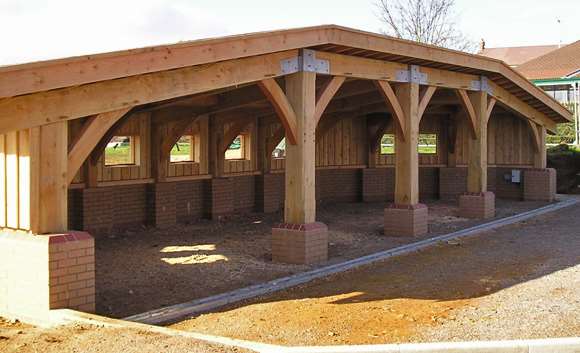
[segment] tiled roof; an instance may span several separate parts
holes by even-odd
[[[568,45],[539,57],[531,60],[523,64],[516,69],[520,72],[529,79],[546,79],[561,78],[576,73],[577,77],[580,69],[580,41]]]
[[[558,45],[545,45],[543,46],[528,46],[514,47],[492,48],[487,48],[482,50],[477,54],[501,60],[511,66],[517,66],[522,64],[535,58],[546,54],[559,48]]]

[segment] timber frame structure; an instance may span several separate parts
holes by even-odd
[[[463,216],[483,218],[494,216],[494,192],[501,197],[552,200],[555,192],[555,173],[546,167],[545,138],[560,123],[573,120],[570,112],[503,62],[488,58],[330,25],[195,41],[156,47],[4,67],[0,67],[0,228],[0,314],[25,318],[44,318],[50,309],[66,307],[94,311],[94,240],[92,236],[118,226],[148,223],[160,227],[199,217],[217,218],[235,212],[254,210],[270,213],[284,207],[283,221],[272,230],[272,249],[274,261],[308,263],[327,260],[327,228],[316,220],[316,200],[335,199],[346,201],[393,201],[385,210],[385,234],[400,236],[426,233],[428,208],[419,202],[422,197],[458,198]],[[136,163],[113,167],[104,165],[103,151],[113,136],[136,136]],[[184,134],[193,136],[195,155],[190,162],[170,163],[171,148]],[[437,135],[436,153],[427,156],[417,152],[421,133]],[[231,142],[244,135],[244,157],[232,160],[223,158]],[[394,153],[381,153],[381,139],[386,133],[394,136]],[[285,158],[274,158],[271,153],[285,136]]]

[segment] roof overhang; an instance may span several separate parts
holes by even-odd
[[[506,64],[498,60],[480,56],[333,25],[321,26],[250,34],[183,42],[177,44],[152,47],[9,66],[0,67],[0,101],[18,96],[140,75],[232,60],[297,49],[312,49],[318,51],[385,61],[487,77],[491,82],[557,123],[572,121],[572,113]]]

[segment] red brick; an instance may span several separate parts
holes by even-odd
[[[459,213],[461,217],[473,219],[486,219],[495,217],[495,196],[493,192],[483,192],[485,193],[471,194],[466,193],[460,196],[459,203]]]
[[[418,204],[417,205],[401,207],[397,205],[393,205],[385,209],[384,214],[384,234],[388,236],[418,236],[426,234],[428,231],[428,209],[426,205]]]

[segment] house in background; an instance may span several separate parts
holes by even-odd
[[[523,75],[573,112],[575,117],[574,130],[574,144],[579,144],[580,140],[580,111],[579,107],[580,99],[580,41],[558,48],[558,45],[552,46],[515,47],[509,48],[485,48],[484,42],[478,54],[502,60],[519,71]]]
[[[513,47],[486,48],[485,41],[482,40],[478,54],[503,61],[513,68],[516,68],[526,62],[549,53],[558,49],[558,45],[521,46]]]

